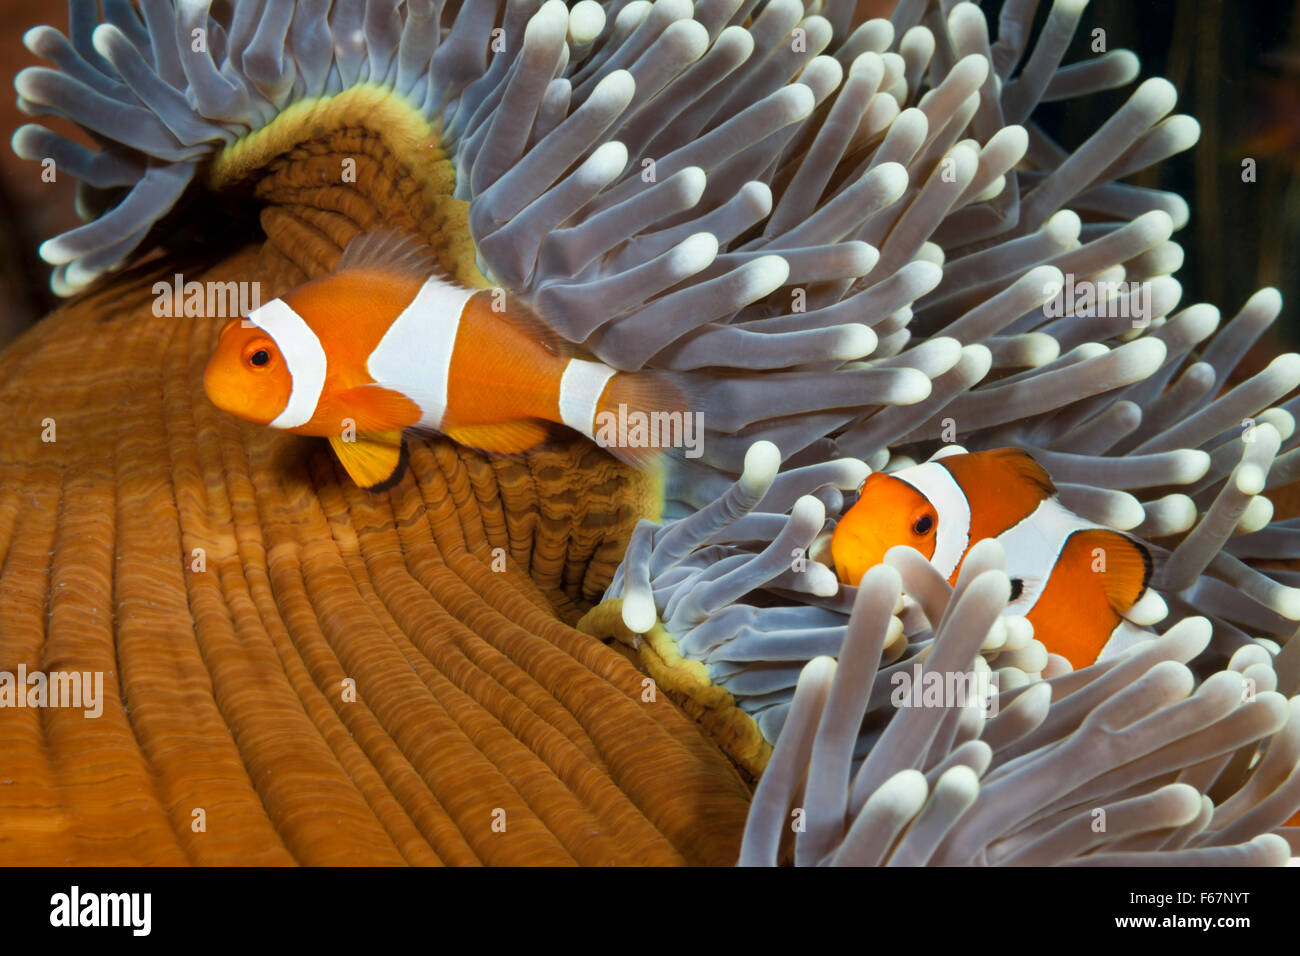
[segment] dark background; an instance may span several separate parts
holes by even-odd
[[[1270,284],[1282,290],[1285,306],[1275,340],[1265,345],[1261,355],[1300,343],[1300,0],[1091,0],[1066,63],[1090,56],[1091,29],[1105,28],[1107,49],[1129,48],[1141,57],[1143,77],[1166,75],[1179,91],[1179,109],[1201,122],[1201,140],[1195,148],[1129,180],[1135,184],[1170,189],[1184,195],[1191,207],[1191,224],[1173,238],[1185,248],[1186,260],[1177,277],[1184,287],[1183,306],[1198,301],[1212,302],[1229,318],[1256,289]],[[36,255],[39,242],[80,223],[73,209],[73,180],[62,175],[56,183],[42,183],[39,165],[19,160],[8,147],[8,136],[27,119],[17,110],[11,85],[0,100],[0,252],[0,346],[58,304],[48,289],[49,268]],[[25,30],[44,22],[66,31],[67,8],[47,0],[0,0],[0,60],[9,79],[22,67],[41,63],[21,45]],[[1045,105],[1035,115],[1039,122],[1069,149],[1081,144],[1131,93],[1137,83],[1078,102]],[[1257,182],[1242,183],[1240,164],[1247,156],[1256,159]],[[861,0],[862,13],[888,12],[891,0]],[[1002,0],[986,0],[981,5],[994,24]],[[47,118],[41,121],[68,134],[66,125]],[[1041,0],[1038,20],[1044,17],[1051,0]]]
[[[1166,189],[1182,194],[1192,210],[1189,225],[1172,237],[1185,249],[1185,263],[1175,276],[1184,285],[1183,306],[1202,300],[1217,305],[1227,320],[1259,287],[1276,286],[1285,300],[1272,351],[1300,346],[1300,4],[1293,0],[1091,0],[1065,63],[1090,56],[1091,28],[1105,28],[1107,49],[1131,49],[1142,60],[1141,78],[1164,75],[1179,90],[1177,112],[1193,116],[1202,126],[1197,146],[1127,180],[1136,185]],[[1080,145],[1130,95],[1137,83],[1083,100],[1040,107],[1034,117],[1068,149]],[[1256,159],[1256,182],[1242,182],[1242,160]],[[992,21],[1001,2],[980,4]]]

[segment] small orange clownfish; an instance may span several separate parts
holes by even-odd
[[[1130,646],[1139,633],[1123,618],[1146,593],[1153,567],[1148,549],[1132,538],[1079,517],[1059,502],[1053,482],[1041,465],[1021,449],[1006,448],[982,452],[951,455],[889,473],[873,473],[862,483],[859,499],[834,528],[830,554],[841,582],[854,584],[894,546],[907,545],[921,552],[952,584],[971,545],[992,536],[1004,546],[1013,597],[1005,613],[1025,616],[1048,651],[1065,656],[1076,670]]]
[[[636,413],[685,411],[685,401],[676,386],[660,372],[620,372],[604,363],[573,357],[542,322],[518,304],[499,310],[496,290],[466,288],[434,273],[419,241],[389,231],[360,236],[346,247],[333,274],[306,283],[225,325],[204,374],[205,392],[216,407],[251,422],[306,435],[327,437],[348,474],[362,488],[379,491],[400,479],[404,460],[403,431],[409,428],[440,432],[466,446],[497,454],[517,454],[541,444],[550,435],[549,423],[565,425],[595,439],[599,422],[627,422]],[[658,448],[633,447],[620,436],[600,443],[614,456],[644,467],[657,454]]]

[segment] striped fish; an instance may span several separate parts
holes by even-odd
[[[1076,515],[1060,503],[1050,476],[1029,454],[1020,449],[1006,448],[982,452],[950,455],[886,474],[870,474],[860,489],[860,498],[836,525],[831,538],[831,556],[841,582],[854,584],[894,546],[905,545],[918,549],[950,583],[955,583],[964,557],[974,543],[992,536],[1003,544],[1013,597],[1005,613],[1026,616],[1045,648],[1068,659],[1076,669],[1115,654],[1151,633],[1131,627],[1136,604],[1146,595],[1152,571],[1151,555],[1142,543]]]
[[[379,491],[402,477],[405,429],[439,432],[468,447],[496,454],[517,454],[544,443],[557,423],[595,439],[598,423],[625,422],[636,413],[684,412],[687,406],[679,389],[661,372],[621,372],[601,362],[578,357],[518,301],[505,305],[501,290],[467,288],[434,273],[418,240],[388,231],[361,236],[347,246],[333,274],[302,285],[224,326],[203,377],[206,394],[216,407],[257,424],[328,439],[347,472],[360,487]],[[644,467],[657,453],[657,448],[635,447],[602,423],[602,446],[616,457]]]

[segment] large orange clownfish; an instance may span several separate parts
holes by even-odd
[[[976,453],[954,454],[893,472],[870,474],[860,489],[860,498],[833,529],[830,552],[840,581],[854,584],[894,546],[907,545],[919,550],[952,584],[971,545],[986,538],[997,538],[1004,547],[1013,596],[1006,613],[1026,616],[1045,648],[1068,659],[1076,669],[1119,652],[1141,634],[1123,619],[1147,591],[1153,567],[1149,551],[1138,541],[1080,517],[1059,503],[1051,477],[1027,452],[1006,448]]]
[[[306,283],[226,324],[204,374],[205,392],[216,407],[252,422],[306,435],[327,437],[349,475],[360,487],[379,490],[400,478],[404,459],[403,432],[409,428],[441,432],[463,445],[498,454],[518,454],[546,440],[550,423],[565,425],[599,441],[612,455],[645,466],[659,449],[635,446],[617,431],[640,414],[686,412],[686,403],[678,387],[661,372],[621,372],[601,362],[578,358],[517,301],[502,309],[498,290],[466,288],[434,273],[420,244],[414,238],[382,231],[356,238],[344,251],[333,274]]]

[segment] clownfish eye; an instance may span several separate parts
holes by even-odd
[[[928,514],[924,514],[915,521],[912,529],[915,534],[922,535],[929,533],[933,526],[933,518]]]
[[[264,369],[272,364],[274,357],[274,352],[270,343],[266,339],[250,342],[243,351],[243,362],[249,369]]]

